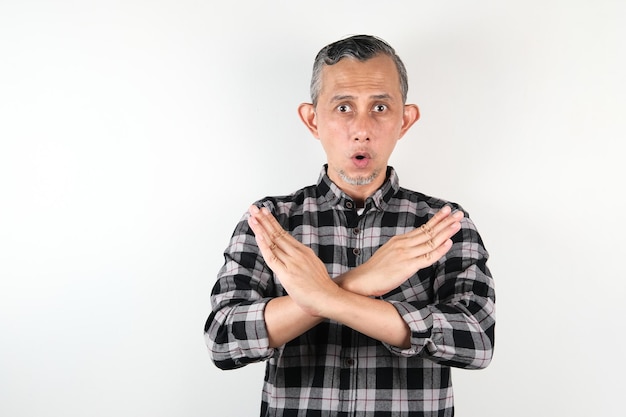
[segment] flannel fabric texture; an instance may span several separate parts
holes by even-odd
[[[393,305],[411,330],[411,347],[401,349],[370,338],[334,321],[326,320],[280,348],[270,349],[263,313],[268,300],[287,294],[278,280],[264,262],[245,215],[237,225],[225,254],[225,260],[211,294],[212,311],[205,325],[205,337],[213,362],[221,369],[234,369],[253,362],[266,361],[265,381],[262,393],[261,416],[328,417],[346,416],[363,417],[408,417],[453,416],[454,412],[450,368],[480,369],[488,366],[493,354],[495,321],[495,295],[492,277],[486,264],[488,254],[474,225],[466,212],[460,231],[452,238],[453,246],[446,255],[430,267],[418,271],[400,286],[381,297]],[[359,214],[353,201],[328,178],[325,165],[316,185],[306,187],[288,196],[266,198],[256,203],[269,209],[288,232],[302,243],[313,249],[326,266],[330,277],[335,277],[367,261],[377,249],[394,236],[408,232],[425,224],[444,204],[460,210],[458,205],[399,187],[396,171],[389,166],[385,184],[366,201],[364,211]]]

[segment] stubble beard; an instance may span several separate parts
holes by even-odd
[[[338,170],[337,172],[340,178],[346,183],[350,185],[357,186],[370,185],[379,175],[381,170],[376,170],[370,175],[366,177],[358,176],[360,177],[352,177],[348,175],[342,170]]]

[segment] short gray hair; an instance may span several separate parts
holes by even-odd
[[[400,82],[400,86],[403,102],[406,103],[408,90],[408,78],[406,69],[403,63],[392,47],[387,43],[381,39],[370,35],[355,35],[335,42],[328,45],[321,49],[317,55],[314,62],[310,90],[311,99],[314,106],[316,106],[321,89],[321,73],[324,65],[333,65],[337,63],[342,59],[346,57],[355,58],[362,62],[366,61],[379,55],[387,55],[393,60],[397,68]]]

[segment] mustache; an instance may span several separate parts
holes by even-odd
[[[366,158],[370,159],[376,156],[376,154],[364,149],[356,149],[358,150],[354,150],[349,154],[350,158]]]

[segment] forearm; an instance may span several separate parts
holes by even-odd
[[[324,316],[341,323],[355,330],[372,338],[404,350],[410,346],[410,329],[397,310],[393,305],[386,301],[369,297],[342,289],[332,297],[328,299],[323,308]]]
[[[266,306],[264,313],[264,318],[269,339],[269,347],[274,348],[279,347],[308,331],[323,320],[322,318],[309,315],[296,304],[290,296],[283,296],[272,299]]]
[[[358,294],[345,289],[339,291],[331,297],[326,297],[324,301],[324,317],[317,317],[307,313],[289,296],[278,297],[273,299],[266,305],[264,317],[269,339],[269,346],[273,348],[279,347],[308,331],[326,318],[339,322],[370,337],[400,348],[408,348],[410,337],[409,328],[397,311],[390,303]],[[341,278],[336,281],[341,282]]]
[[[365,273],[365,267],[362,265],[343,274],[334,280],[343,290],[348,292],[339,307],[345,306],[337,311],[337,320],[360,332],[378,340],[401,349],[410,348],[410,328],[393,305],[386,301],[369,297],[372,291],[360,285],[359,277]],[[349,309],[345,310],[348,305]]]

